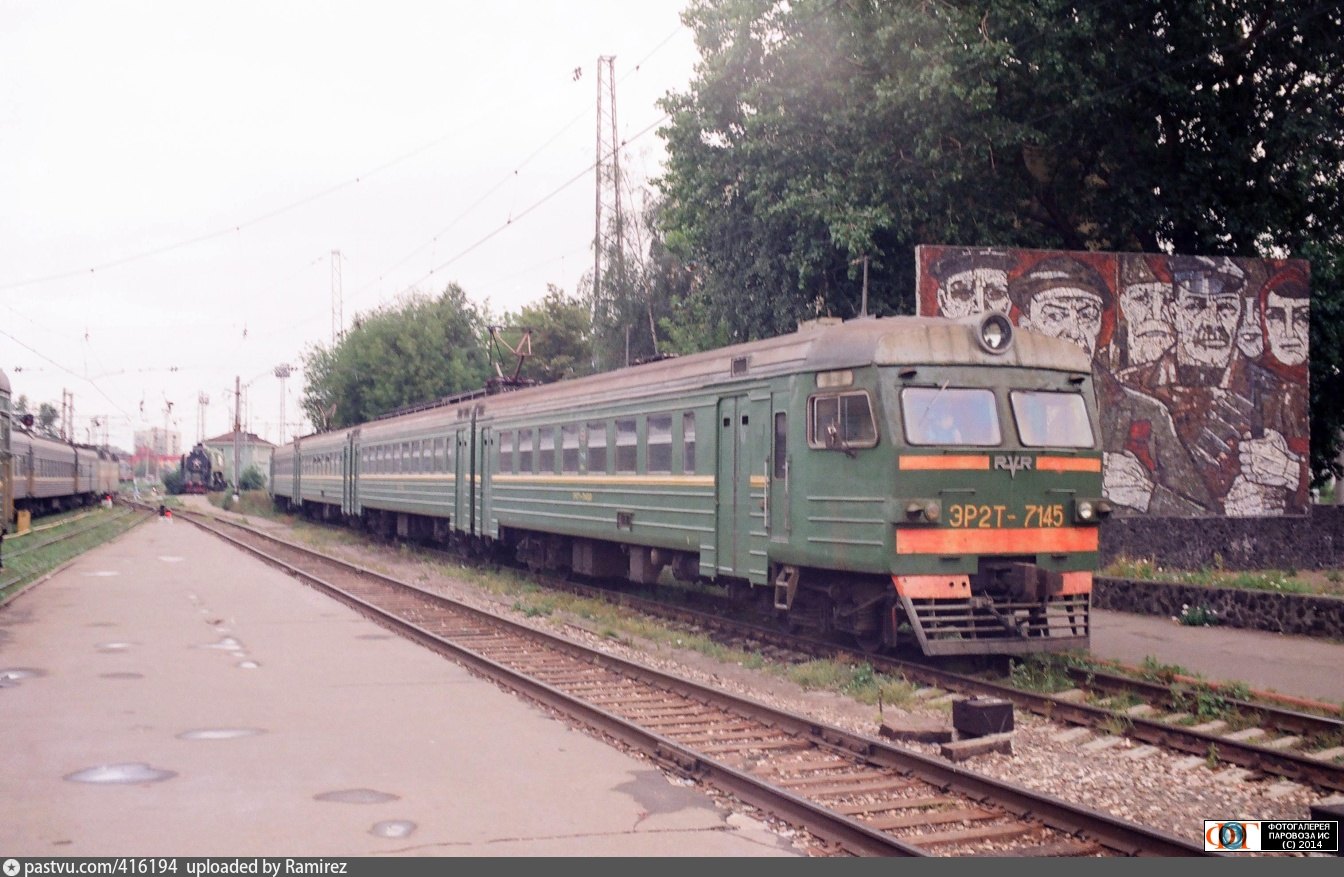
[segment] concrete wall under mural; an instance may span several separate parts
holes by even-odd
[[[1122,513],[1158,516],[1265,516],[1306,514],[1309,507],[1309,432],[1308,407],[1309,267],[1305,261],[931,246],[917,247],[918,313],[958,318],[995,309],[1008,315],[1017,325],[1074,341],[1091,354],[1103,434],[1105,492]]]

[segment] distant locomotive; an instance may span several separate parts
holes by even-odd
[[[118,489],[120,465],[116,457],[103,449],[66,442],[35,435],[28,431],[31,417],[26,425],[13,416],[11,405],[11,387],[7,377],[0,371],[0,502],[4,509],[0,527],[10,531],[17,512],[26,510],[35,515],[91,504]]]
[[[183,492],[189,494],[201,494],[225,490],[224,458],[221,451],[197,443],[188,454],[183,456],[181,463],[183,475]]]
[[[907,317],[813,322],[793,334],[496,395],[470,394],[424,410],[298,439],[273,454],[270,485],[277,504],[328,520],[344,520],[390,536],[510,553],[534,568],[655,583],[666,572],[678,580],[714,583],[796,629],[847,635],[866,649],[888,649],[904,641],[931,655],[1027,652],[1087,648],[1100,519],[1107,516],[1096,405],[1088,357],[1071,343],[1016,329],[1000,314],[959,321]]]

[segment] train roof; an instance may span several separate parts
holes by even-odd
[[[362,436],[375,438],[381,433],[397,433],[420,425],[440,427],[445,417],[452,419],[521,408],[539,412],[571,405],[581,400],[598,405],[680,390],[690,392],[722,385],[746,383],[783,374],[807,373],[865,366],[978,365],[1038,368],[1088,374],[1092,365],[1085,351],[1069,341],[1010,327],[1013,342],[998,352],[990,352],[979,340],[984,315],[957,320],[935,317],[896,317],[809,321],[790,334],[619,369],[604,373],[491,395],[471,396],[439,406],[373,421],[359,426]],[[354,426],[301,438],[306,447],[339,445]]]
[[[0,393],[10,394],[12,391],[10,382],[7,376],[3,370],[0,370]]]

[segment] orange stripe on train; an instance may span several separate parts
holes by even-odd
[[[1096,552],[1099,545],[1099,531],[1095,528],[954,529],[914,529],[898,528],[896,532],[896,554],[974,554],[991,553],[1028,554],[1052,552]]]
[[[988,470],[990,465],[990,458],[986,455],[900,455],[899,460],[899,469],[906,470]]]
[[[892,582],[898,594],[915,599],[969,599],[971,595],[970,577],[966,574],[950,574],[946,575],[892,575]],[[1063,596],[1091,593],[1094,574],[1086,570],[1060,573],[1061,587],[1055,596]]]
[[[1041,456],[1036,459],[1035,466],[1037,470],[1057,472],[1100,472],[1102,468],[1102,461],[1098,458],[1057,457]]]

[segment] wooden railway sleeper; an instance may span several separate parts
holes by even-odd
[[[672,749],[661,743],[656,745],[650,756],[656,763],[684,778],[692,780],[700,780],[706,775],[706,770],[700,759],[679,749]]]

